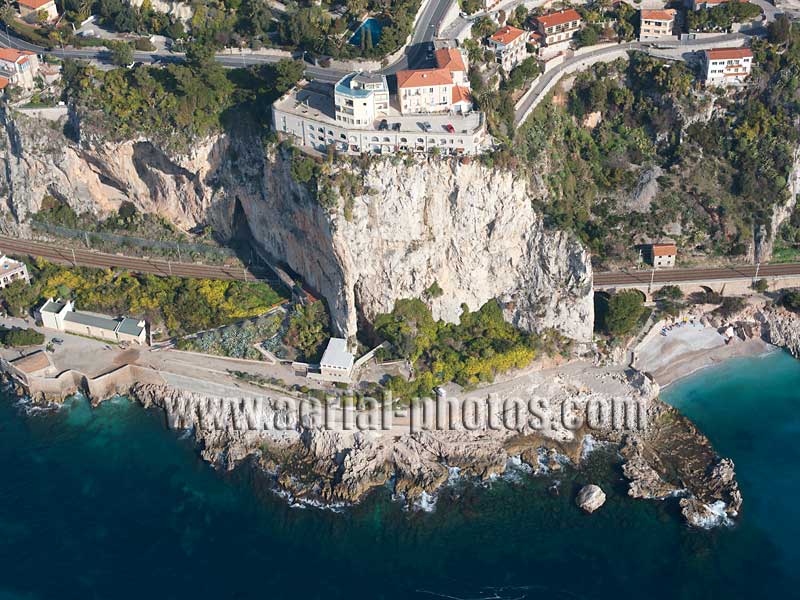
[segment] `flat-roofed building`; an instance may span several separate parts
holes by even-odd
[[[349,350],[347,344],[347,340],[343,338],[330,338],[320,361],[320,378],[329,381],[339,381],[349,383],[351,377],[354,361],[354,356]]]
[[[146,321],[122,317],[113,318],[108,316],[75,310],[73,302],[49,299],[40,309],[39,313],[44,327],[64,332],[96,338],[114,342],[132,342],[145,345]]]
[[[488,38],[488,44],[495,54],[495,61],[500,64],[506,72],[509,72],[519,63],[526,58],[527,54],[526,45],[528,36],[524,30],[510,26],[504,26]]]
[[[657,39],[672,36],[674,30],[676,10],[672,9],[666,9],[654,10],[642,9],[640,12],[640,40]]]
[[[721,48],[704,51],[704,80],[706,85],[734,85],[742,83],[749,77],[752,68],[753,54],[749,48]]]
[[[346,75],[336,83],[334,90],[334,96],[336,120],[349,126],[364,127],[372,126],[378,117],[388,115],[389,105],[389,91],[385,75],[358,72]]]
[[[0,256],[0,289],[4,288],[15,281],[23,280],[28,285],[30,282],[30,277],[25,263],[11,259],[4,255]]]

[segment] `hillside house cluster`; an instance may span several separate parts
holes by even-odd
[[[33,52],[8,48],[0,48],[0,91],[11,85],[19,87],[25,90],[32,90],[35,86],[35,79],[39,72],[40,67],[37,55]]]
[[[73,301],[54,300],[50,297],[39,310],[42,323],[44,327],[67,333],[71,333],[118,343],[122,342],[142,344],[146,344],[146,321],[123,317],[114,318],[102,315],[81,311],[76,311]]]
[[[496,58],[496,62],[501,65],[506,72],[510,72],[513,68],[527,57],[527,51],[526,47],[528,36],[524,30],[510,26],[504,26],[488,38],[487,42],[489,46],[494,52]]]
[[[0,256],[0,290],[14,282],[20,280],[30,283],[30,277],[26,266],[23,262],[14,260],[4,255]]]

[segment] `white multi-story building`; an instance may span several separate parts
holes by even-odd
[[[22,280],[30,284],[30,277],[25,263],[11,259],[4,255],[0,256],[0,289],[4,288],[15,281]]]
[[[640,40],[657,39],[672,36],[674,30],[676,10],[672,9],[666,9],[654,10],[642,9],[640,12]]]
[[[511,26],[504,26],[488,38],[488,43],[495,53],[496,62],[500,64],[507,73],[527,57],[526,45],[528,36],[525,31]]]
[[[397,72],[398,99],[401,114],[417,114],[451,112],[462,113],[470,111],[472,106],[466,63],[461,52],[455,48],[441,48],[434,53],[437,67],[432,69],[406,70]]]
[[[582,27],[582,20],[578,12],[572,8],[540,16],[534,18],[534,22],[538,34],[539,34],[542,46],[550,48],[551,52],[560,50],[567,47],[576,34]]]
[[[33,52],[8,48],[0,48],[0,77],[6,79],[9,83],[23,88],[29,90],[34,88],[35,84],[35,78],[39,70],[39,64],[37,55]]]
[[[732,85],[739,84],[748,78],[751,72],[753,57],[752,50],[745,48],[721,48],[704,51],[704,83],[711,86],[720,85]]]
[[[273,103],[273,127],[279,135],[290,138],[299,146],[326,153],[330,147],[340,153],[355,154],[389,154],[397,152],[438,152],[449,155],[466,155],[479,153],[488,146],[489,138],[486,133],[483,113],[476,111],[466,111],[463,115],[454,112],[405,115],[392,106],[385,117],[371,126],[348,125],[336,120],[334,104],[334,93],[329,85],[318,82],[310,82],[298,86]],[[462,89],[457,85],[450,88]]]
[[[389,91],[385,76],[377,74],[360,72],[349,74],[337,82],[334,89],[335,112],[337,121],[350,126],[363,127],[372,126],[378,117],[388,115],[389,105]]]

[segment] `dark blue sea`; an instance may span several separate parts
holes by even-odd
[[[404,510],[386,491],[373,494],[361,505],[338,513],[310,508],[292,508],[245,472],[219,475],[198,458],[191,440],[165,428],[161,415],[120,398],[93,410],[79,397],[57,411],[28,413],[7,393],[0,398],[0,600],[46,598],[407,599],[735,598],[800,597],[800,523],[796,502],[800,489],[800,363],[779,352],[760,358],[740,359],[703,371],[667,389],[665,397],[698,423],[721,452],[735,461],[744,497],[743,513],[734,527],[708,531],[692,530],[681,522],[675,501],[649,502],[628,500],[619,467],[601,450],[596,451],[586,472],[560,473],[560,494],[549,491],[554,479],[515,472],[481,487],[460,481],[440,495],[432,512]],[[602,483],[610,499],[591,517],[573,506],[576,487],[590,481]]]

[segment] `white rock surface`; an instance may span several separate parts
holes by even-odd
[[[601,507],[606,502],[606,496],[602,489],[599,486],[592,484],[583,487],[579,492],[576,498],[576,504],[582,509],[588,513],[592,513]]]

